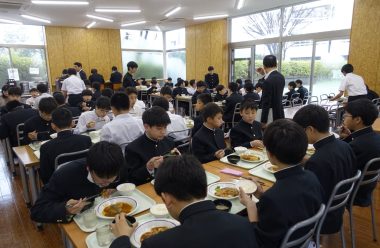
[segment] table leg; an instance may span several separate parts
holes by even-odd
[[[38,195],[38,187],[36,177],[36,170],[33,168],[28,168],[27,171],[28,169],[30,187],[31,187],[32,205],[34,204],[37,199]]]
[[[178,108],[178,99],[175,99],[175,113],[178,114],[179,113]]]
[[[20,173],[21,179],[23,190],[24,198],[27,205],[31,204],[30,203],[29,190],[28,183],[26,177],[26,173],[24,165],[20,162],[19,163]]]
[[[192,117],[193,117],[193,110],[192,101],[189,101],[189,116]]]
[[[70,240],[62,229],[61,230],[61,234],[63,242],[65,248],[72,248],[74,247]]]

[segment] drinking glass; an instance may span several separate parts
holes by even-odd
[[[94,228],[97,224],[97,217],[93,209],[92,209],[85,211],[83,214],[83,223],[86,228]]]
[[[104,226],[98,227],[96,230],[96,234],[97,242],[99,246],[106,246],[110,244],[112,240],[112,235],[109,224]]]

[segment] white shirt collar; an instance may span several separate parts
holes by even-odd
[[[277,71],[277,69],[274,69],[272,70],[265,75],[264,79],[267,79],[269,76],[273,71]]]

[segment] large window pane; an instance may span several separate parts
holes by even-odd
[[[322,0],[285,8],[284,17],[284,36],[312,33],[346,29],[351,29],[353,6],[354,0]]]
[[[232,42],[236,42],[252,40],[268,38],[276,37],[280,36],[280,31],[281,9],[276,9],[278,10],[269,11],[236,18],[233,18],[231,22],[232,25],[231,30],[232,30],[231,39]]]
[[[347,63],[349,48],[349,40],[343,40],[321,41],[316,43],[316,59],[315,63],[313,84],[312,95],[319,96],[322,94],[327,94],[332,92],[337,93],[340,84],[343,78],[340,70],[343,65]]]
[[[171,78],[175,79],[179,77],[183,79],[186,79],[186,52],[184,51],[176,51],[174,52],[168,52],[167,55],[167,71],[168,77],[173,77]]]
[[[140,78],[142,77],[148,79],[153,78],[151,77],[163,78],[163,52],[141,52],[127,51],[123,51],[122,54],[123,69],[125,74],[127,71],[127,63],[130,61],[134,61],[138,64],[138,68],[137,73],[133,76],[136,78]]]
[[[18,72],[20,81],[47,81],[47,75],[46,62],[44,49],[15,48],[11,48],[11,55],[12,67],[18,69]]]
[[[299,79],[303,81],[303,86],[309,88],[310,82],[311,66],[313,45],[313,41],[298,41],[296,42],[288,42],[284,43],[282,52],[283,54],[282,58],[281,71],[285,78],[287,83]]]
[[[251,77],[250,73],[251,59],[251,48],[243,48],[241,49],[234,49],[233,53],[234,55],[233,66],[234,76],[233,81],[235,81],[238,79],[242,79],[243,81],[246,79],[250,79]]]
[[[166,33],[166,50],[175,49],[185,48],[185,29],[183,28],[184,29],[175,30],[167,32]]]
[[[16,44],[39,45],[44,45],[44,30],[42,26],[21,25],[5,24],[0,24],[0,44]]]
[[[254,70],[256,70],[256,68],[263,67],[263,58],[267,55],[275,55],[277,58],[278,63],[279,61],[280,48],[280,44],[278,43],[273,43],[269,44],[255,45],[255,63]],[[262,75],[260,75],[255,72],[254,75],[254,80],[256,81],[261,78],[262,78]]]
[[[147,30],[121,30],[121,47],[124,49],[137,49],[158,50],[162,50],[163,48],[163,41],[162,32],[151,31]]]
[[[0,48],[0,87],[1,87],[7,82],[8,76],[8,69],[11,68],[10,61],[9,52],[8,48]]]

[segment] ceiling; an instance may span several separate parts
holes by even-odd
[[[236,10],[237,0],[89,0],[90,4],[83,6],[56,6],[38,5],[32,4],[30,0],[0,0],[0,18],[23,22],[23,24],[36,25],[66,26],[77,27],[85,27],[93,21],[85,15],[90,14],[113,19],[114,23],[96,20],[97,22],[94,28],[103,28],[120,29],[120,24],[145,20],[147,23],[128,27],[131,29],[155,29],[156,24],[163,30],[171,30],[187,26],[191,24],[200,23],[206,21],[194,21],[192,17],[210,15],[227,14],[230,16],[237,16],[268,9],[291,4],[310,1],[311,0],[245,0],[244,6],[240,10]],[[98,13],[94,12],[94,8],[118,8],[141,9],[141,13]],[[20,14],[25,14],[50,20],[52,24],[46,24],[22,18]],[[171,16],[167,19],[164,14],[181,5],[181,10]]]

